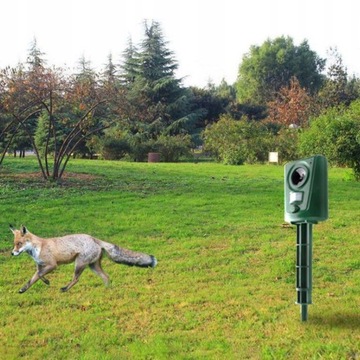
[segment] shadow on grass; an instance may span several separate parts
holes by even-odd
[[[329,327],[333,327],[351,329],[360,329],[360,314],[350,314],[348,313],[344,314],[338,313],[329,316],[323,315],[325,316],[314,315],[309,318],[310,322],[320,326]]]

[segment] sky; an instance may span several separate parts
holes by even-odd
[[[311,49],[323,58],[327,58],[330,47],[337,48],[350,75],[360,76],[360,30],[357,0],[178,0],[8,0],[1,3],[0,40],[0,68],[7,66],[15,66],[20,62],[25,62],[31,44],[35,37],[39,49],[43,52],[48,65],[62,66],[75,69],[81,57],[89,61],[94,69],[99,70],[103,68],[110,53],[114,63],[120,63],[130,37],[135,45],[144,38],[144,20],[159,22],[169,50],[173,51],[174,57],[178,64],[176,78],[182,78],[185,86],[205,87],[210,81],[217,85],[223,79],[230,84],[235,83],[241,61],[252,45],[261,46],[267,39],[274,39],[280,36],[290,36],[296,45],[300,45],[303,40],[307,40]]]

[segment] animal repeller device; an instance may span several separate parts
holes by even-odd
[[[328,166],[326,158],[321,155],[316,155],[312,157],[288,163],[285,166],[285,181],[284,188],[285,192],[284,196],[285,204],[285,221],[297,225],[296,264],[296,285],[297,299],[296,303],[301,306],[301,317],[302,321],[306,321],[308,317],[308,310],[307,306],[312,303],[312,225],[325,220],[328,218],[328,177],[327,172]]]

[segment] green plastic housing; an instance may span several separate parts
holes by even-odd
[[[285,194],[284,198],[285,202],[285,221],[294,224],[307,222],[315,224],[328,218],[328,164],[326,158],[321,155],[316,155],[312,157],[291,162],[286,164],[284,168],[285,172],[284,178],[285,182],[284,186]]]

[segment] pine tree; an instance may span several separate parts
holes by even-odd
[[[34,38],[33,41],[30,46],[29,53],[28,51],[27,64],[29,65],[30,71],[33,70],[44,67],[46,63],[45,59],[42,57],[45,55],[38,47],[36,38]]]
[[[28,51],[27,62],[28,70],[23,73],[26,79],[27,86],[31,88],[30,95],[28,98],[29,103],[34,103],[40,99],[44,100],[46,89],[43,84],[47,74],[45,67],[46,61],[43,56],[46,55],[39,49],[36,38],[34,38]],[[15,135],[11,134],[8,134],[8,139],[12,138],[10,147],[14,152],[15,157],[16,155],[16,151],[20,151],[20,156],[25,156],[25,150],[30,150],[32,147],[31,139],[29,139],[29,135],[33,135],[36,129],[38,116],[35,112],[33,116],[28,117],[18,129]],[[34,99],[32,94],[38,91],[38,94]],[[38,88],[44,88],[39,93]]]
[[[98,75],[92,67],[91,65],[91,61],[88,60],[87,61],[83,55],[79,60],[78,65],[78,71],[75,75],[73,81],[73,91],[75,95],[78,99],[81,99],[79,107],[79,110],[82,111],[90,104],[96,99],[97,95],[98,82],[97,81]]]
[[[105,69],[103,73],[103,81],[107,83],[115,83],[117,78],[117,68],[113,61],[111,52],[108,56],[108,61],[105,67]]]
[[[139,72],[138,67],[139,69],[139,61],[138,56],[137,49],[134,45],[131,38],[129,38],[127,47],[123,53],[123,61],[120,67],[120,79],[122,84],[127,86],[133,84],[134,81]]]
[[[179,67],[173,57],[173,52],[167,48],[167,43],[164,39],[159,22],[152,22],[150,26],[145,20],[144,24],[145,30],[145,37],[141,44],[140,63],[141,61],[141,76],[149,82],[154,82],[167,77],[174,77],[174,71]]]
[[[128,97],[135,109],[135,121],[140,122],[134,129],[138,129],[141,124],[142,132],[147,132],[149,138],[156,138],[161,134],[168,134],[172,135],[185,132],[189,130],[189,126],[194,122],[197,114],[191,113],[189,102],[189,91],[181,86],[181,79],[175,78],[175,71],[178,66],[174,58],[173,52],[169,50],[160,27],[160,23],[152,21],[150,25],[146,21],[144,22],[145,34],[144,38],[139,47],[139,51],[135,51],[135,49],[130,42],[128,48],[125,54],[124,69],[126,69],[125,73],[129,90]]]
[[[323,86],[319,93],[319,98],[321,103],[324,108],[327,108],[335,106],[339,106],[343,104],[348,105],[355,99],[357,94],[352,91],[351,85],[348,81],[348,77],[347,70],[343,63],[341,55],[338,52],[336,48],[330,48],[329,53],[330,63],[327,70],[327,76]]]

